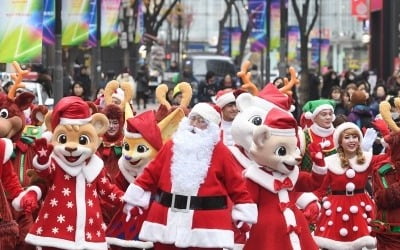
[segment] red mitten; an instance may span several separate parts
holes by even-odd
[[[376,119],[372,122],[371,122],[375,129],[379,131],[382,137],[383,137],[390,134],[390,130],[388,126],[384,120],[382,119]]]
[[[20,203],[20,207],[24,210],[25,213],[31,213],[38,207],[37,198],[37,193],[34,191],[28,191],[25,195],[21,197]]]
[[[314,224],[316,223],[319,216],[320,207],[319,206],[317,202],[318,201],[314,201],[307,205],[303,212],[303,214],[310,224]]]
[[[34,150],[36,153],[38,163],[42,165],[46,164],[49,160],[50,154],[51,154],[53,150],[53,146],[52,144],[48,144],[46,139],[45,138],[41,138],[36,140],[33,146]]]
[[[250,235],[251,225],[247,223],[242,221],[238,221],[236,224],[236,226],[240,232],[240,236],[241,234],[243,238],[246,238],[241,240],[245,241],[239,243],[244,243],[248,240]]]
[[[324,157],[322,150],[322,148],[320,144],[318,143],[312,142],[314,143],[309,144],[308,149],[309,150],[312,161],[318,166],[323,167],[325,166]]]

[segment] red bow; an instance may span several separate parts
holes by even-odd
[[[297,226],[289,225],[287,229],[287,233],[290,234],[291,232],[295,232],[298,236],[301,232],[301,227],[296,225]]]
[[[286,177],[283,182],[280,181],[276,179],[274,181],[274,187],[275,191],[280,191],[281,189],[288,188],[286,189],[291,188],[293,187],[293,184],[291,180],[287,177]]]
[[[295,205],[291,202],[286,202],[288,203],[281,202],[280,204],[279,202],[279,206],[282,213],[286,208],[292,209],[293,211],[293,207]]]

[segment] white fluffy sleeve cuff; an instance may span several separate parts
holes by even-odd
[[[305,209],[307,205],[314,201],[318,201],[318,200],[317,196],[310,192],[307,192],[300,195],[296,202],[297,207],[301,209]]]
[[[320,166],[315,165],[317,164],[313,164],[312,168],[312,172],[313,172],[320,175],[324,175],[327,173],[328,167],[326,166],[322,167]]]
[[[43,164],[38,163],[37,158],[38,158],[36,154],[33,159],[33,164],[34,168],[40,171],[45,170],[49,168],[51,163],[51,158],[48,159],[50,160],[46,163],[42,165]]]
[[[123,199],[125,202],[130,204],[134,206],[143,207],[141,208],[147,209],[149,205],[150,201],[151,192],[143,190],[140,186],[131,183],[127,189],[123,197]]]
[[[254,224],[257,222],[258,212],[257,205],[254,203],[245,203],[243,204],[237,204],[233,206],[232,215],[232,217],[235,222],[242,221],[250,224]]]
[[[22,211],[22,207],[20,205],[22,197],[30,191],[32,191],[36,192],[37,196],[37,200],[40,200],[42,195],[41,189],[39,187],[35,186],[30,186],[23,191],[15,198],[12,200],[12,204],[13,208],[17,211]]]

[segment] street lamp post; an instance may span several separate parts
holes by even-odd
[[[61,42],[62,28],[61,12],[62,8],[62,0],[55,0],[55,61],[54,82],[53,80],[54,88],[54,106],[63,96],[63,77],[62,56],[62,46]]]

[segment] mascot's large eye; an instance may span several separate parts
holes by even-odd
[[[280,147],[275,150],[275,154],[280,155],[278,156],[282,156],[286,155],[287,152],[285,147],[282,146]]]
[[[1,109],[0,112],[0,117],[6,119],[7,119],[9,114],[7,109]]]
[[[57,142],[62,143],[60,144],[65,144],[67,141],[67,136],[64,134],[60,134],[57,138]]]
[[[259,126],[262,124],[262,118],[259,116],[254,116],[252,117],[251,117],[249,121],[254,124],[254,125]]]
[[[144,145],[140,145],[137,147],[137,151],[140,153],[143,153],[149,150],[150,149],[146,146]]]
[[[83,145],[87,145],[90,141],[89,137],[85,135],[81,135],[79,138],[79,144]]]
[[[129,151],[130,147],[128,143],[125,142],[123,146],[123,148],[127,151]]]

